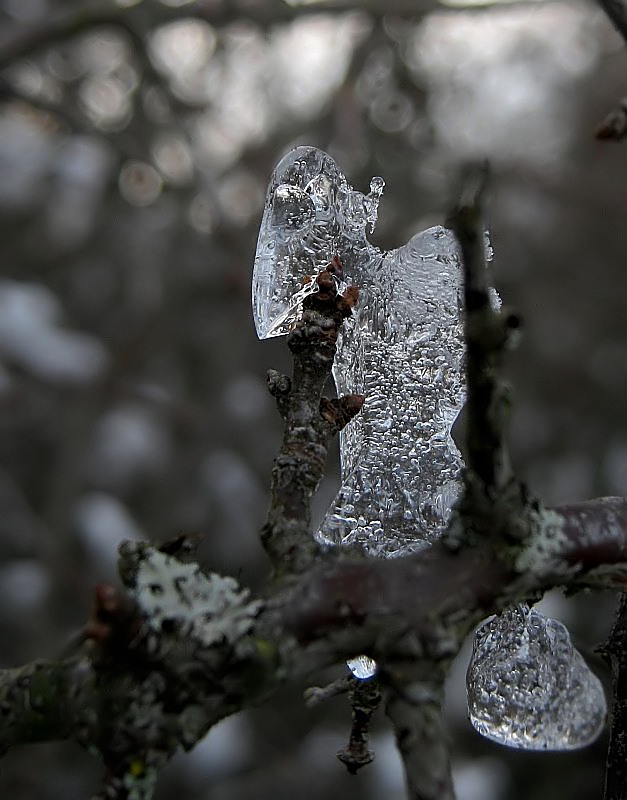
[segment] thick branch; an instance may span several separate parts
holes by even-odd
[[[84,710],[93,704],[94,696],[85,680],[88,671],[85,662],[75,659],[58,662],[35,662],[19,668],[0,673],[0,752],[4,753],[9,747],[18,744],[68,739],[75,730]]]
[[[282,609],[283,624],[305,645],[327,635],[327,651],[335,652],[337,659],[362,651],[382,662],[395,650],[398,639],[411,629],[424,644],[423,657],[437,659],[459,645],[464,637],[481,618],[514,603],[526,600],[554,587],[624,588],[627,583],[627,500],[623,498],[604,498],[597,501],[547,510],[537,510],[529,515],[525,541],[496,558],[489,544],[452,551],[441,542],[410,558],[387,561],[343,561],[317,565],[301,581]]]
[[[442,687],[437,685],[433,686],[426,683],[417,683],[404,688],[390,691],[387,699],[386,712],[393,725],[398,748],[404,764],[408,794],[408,800],[454,800],[447,738],[442,723],[441,703],[442,699]]]

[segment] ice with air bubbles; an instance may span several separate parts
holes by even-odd
[[[341,331],[333,373],[339,394],[363,394],[367,398],[363,409],[340,436],[342,485],[319,530],[319,540],[332,545],[355,545],[371,556],[395,557],[423,547],[444,533],[461,486],[462,459],[450,432],[464,401],[461,263],[457,244],[451,231],[438,226],[419,233],[401,248],[384,253],[370,243],[366,234],[373,229],[384,181],[373,177],[368,195],[353,189],[330,156],[314,147],[297,147],[278,163],[270,182],[258,240],[253,279],[253,312],[260,339],[287,333],[299,317],[303,298],[316,289],[315,276],[337,255],[344,265],[345,285],[357,285],[360,292],[358,306]]]
[[[530,750],[567,750],[583,747],[595,740],[604,723],[607,711],[602,685],[573,645],[568,632],[563,624],[523,605],[512,608],[484,622],[476,632],[472,657],[467,674],[468,706],[471,723],[484,737],[508,746]]]
[[[373,177],[368,195],[353,189],[330,156],[315,147],[296,147],[277,164],[269,184],[255,257],[252,298],[256,330],[261,339],[288,334],[300,317],[304,298],[318,289],[315,278],[337,255],[342,260],[345,275],[337,278],[339,292],[352,284],[359,288],[359,303],[340,333],[333,372],[338,394],[362,394],[366,399],[363,409],[340,434],[341,486],[318,532],[318,540],[330,546],[353,546],[374,557],[396,557],[426,547],[444,533],[461,490],[463,462],[451,432],[465,400],[462,267],[458,245],[451,231],[439,226],[422,231],[397,250],[383,252],[369,242],[366,234],[374,229],[384,181]],[[594,740],[606,715],[605,699],[599,683],[574,647],[563,624],[519,606],[489,620],[477,630],[467,684],[471,722],[482,735],[509,746],[531,749],[573,749]],[[346,662],[356,679],[367,680],[377,672],[376,662],[361,654]]]

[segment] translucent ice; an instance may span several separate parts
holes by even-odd
[[[259,338],[266,338],[288,333],[300,314],[302,299],[317,288],[314,278],[337,254],[350,254],[357,259],[360,252],[377,252],[366,240],[365,232],[367,224],[372,229],[376,221],[378,204],[384,185],[382,178],[373,178],[370,193],[366,196],[352,189],[329,155],[314,147],[297,147],[279,162],[271,177],[259,234],[253,277],[252,294],[254,320]]]
[[[340,437],[342,486],[319,531],[321,540],[338,545],[357,545],[373,556],[397,556],[423,547],[443,533],[461,486],[462,459],[451,437],[451,427],[464,402],[463,331],[461,320],[461,267],[457,244],[451,231],[438,226],[418,234],[401,248],[384,254],[368,242],[365,229],[374,225],[384,181],[374,177],[367,196],[351,188],[333,160],[325,153],[313,147],[299,147],[287,154],[277,166],[270,181],[257,247],[253,280],[253,310],[259,338],[287,333],[299,316],[303,297],[316,289],[313,277],[337,255],[343,262],[347,284],[357,285],[360,292],[358,307],[341,332],[333,373],[339,394],[365,394],[365,406]]]
[[[264,338],[288,333],[300,316],[303,297],[316,290],[315,276],[337,255],[344,265],[346,283],[360,288],[358,307],[342,329],[333,373],[339,394],[362,393],[367,399],[361,412],[342,432],[340,442],[342,485],[317,534],[322,541],[340,546],[356,545],[372,556],[394,557],[426,546],[444,532],[461,488],[462,460],[450,434],[465,397],[462,309],[462,271],[457,243],[450,231],[439,226],[419,233],[401,248],[384,254],[368,242],[365,229],[374,229],[383,179],[373,178],[368,196],[352,189],[330,156],[314,147],[298,147],[278,163],[270,182],[258,241],[253,280],[253,309],[258,336]],[[519,608],[490,619],[477,631],[472,661],[468,671],[469,712],[476,730],[491,739],[512,746],[533,749],[566,749],[583,746],[595,737],[605,716],[605,700],[599,683],[574,647],[563,624]],[[376,673],[376,663],[366,656],[356,656],[347,663],[356,678],[367,679]],[[500,302],[494,291],[491,298],[496,310]],[[486,239],[486,258],[491,259],[491,247]]]
[[[375,661],[369,657],[364,655],[360,655],[348,660],[346,663],[353,676],[361,680],[367,680],[373,677],[377,671],[377,665]]]
[[[501,744],[528,750],[568,750],[582,747],[595,740],[605,720],[606,702],[601,685],[571,641],[568,631],[561,623],[525,606],[519,606],[487,620],[476,632],[472,657],[467,674],[468,705],[471,723],[480,734]]]

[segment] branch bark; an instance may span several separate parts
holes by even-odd
[[[627,594],[623,592],[620,596],[617,616],[608,640],[602,650],[611,667],[612,677],[612,703],[610,723],[610,735],[606,765],[604,800],[623,800],[627,795]]]
[[[386,712],[394,727],[397,745],[405,767],[408,800],[454,800],[447,738],[442,723],[441,705],[442,701],[442,686],[438,684],[432,686],[427,683],[417,683],[401,689],[389,691],[386,707]]]
[[[598,5],[605,13],[614,25],[623,38],[627,43],[627,2],[624,0],[596,0]]]
[[[339,329],[357,301],[357,290],[350,289],[342,296],[338,294],[333,274],[328,269],[317,275],[318,291],[305,299],[302,320],[288,338],[288,345],[293,355],[294,368],[292,380],[272,370],[268,381],[270,391],[276,398],[279,411],[286,422],[280,453],[275,460],[272,473],[270,510],[262,534],[262,542],[272,562],[276,578],[302,572],[309,568],[320,552],[311,529],[311,500],[324,473],[326,464],[328,443],[363,406],[363,397],[349,396],[332,401],[322,397],[322,392],[331,374]]]

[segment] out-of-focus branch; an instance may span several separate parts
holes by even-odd
[[[287,339],[293,357],[294,371],[292,380],[272,370],[269,376],[269,389],[276,399],[279,410],[285,421],[285,429],[281,450],[274,463],[272,475],[270,508],[267,521],[262,531],[262,542],[273,564],[276,576],[302,572],[310,566],[319,551],[311,529],[311,500],[325,469],[328,442],[362,408],[363,397],[352,396],[331,400],[322,397],[322,392],[331,372],[339,329],[357,300],[357,291],[349,289],[343,296],[337,294],[334,276],[326,269],[317,277],[318,291],[305,299],[302,320]]]
[[[107,0],[100,3],[93,3],[42,23],[24,27],[14,26],[14,33],[6,35],[0,47],[0,70],[19,59],[29,57],[49,46],[96,27],[109,25],[126,28],[135,34],[140,31],[145,32],[179,19],[197,18],[219,28],[244,19],[263,29],[269,29],[276,25],[314,14],[341,14],[358,10],[378,19],[391,15],[410,17],[417,20],[434,11],[455,11],[439,0],[363,0],[357,5],[354,0],[322,0],[316,3],[289,4],[283,0],[261,0],[241,4],[233,2],[216,3],[196,2],[171,7],[155,3],[123,8]],[[479,1],[464,6],[464,10],[484,11],[488,8],[501,6],[504,0]],[[527,5],[530,0],[513,0],[518,5]],[[508,0],[507,6],[513,5],[512,0]]]
[[[405,767],[408,800],[454,800],[454,795],[446,733],[443,728],[441,711],[442,689],[440,685],[433,686],[425,682],[389,690],[386,705],[386,713],[393,725],[398,748]]]
[[[606,766],[604,800],[623,800],[627,795],[627,592],[620,595],[617,617],[608,640],[601,650],[610,664],[612,675],[612,686],[613,692],[610,722],[610,736]]]
[[[478,478],[482,484],[482,491],[495,497],[512,479],[504,441],[504,432],[506,420],[507,396],[500,376],[504,352],[512,329],[518,325],[517,319],[494,308],[489,286],[486,259],[485,226],[483,220],[482,195],[487,175],[486,168],[477,166],[470,169],[466,178],[459,203],[449,220],[460,245],[464,271],[465,335],[467,358],[467,392],[466,415],[467,438],[465,455],[468,479]]]
[[[627,99],[623,98],[618,104],[597,126],[596,135],[597,139],[620,141],[627,135]],[[595,0],[608,17],[627,44],[627,0]]]
[[[627,4],[626,0],[595,0],[614,25],[623,38],[627,43]]]
[[[619,102],[618,106],[605,117],[597,127],[596,132],[597,139],[620,141],[627,135],[627,98],[623,98]]]

